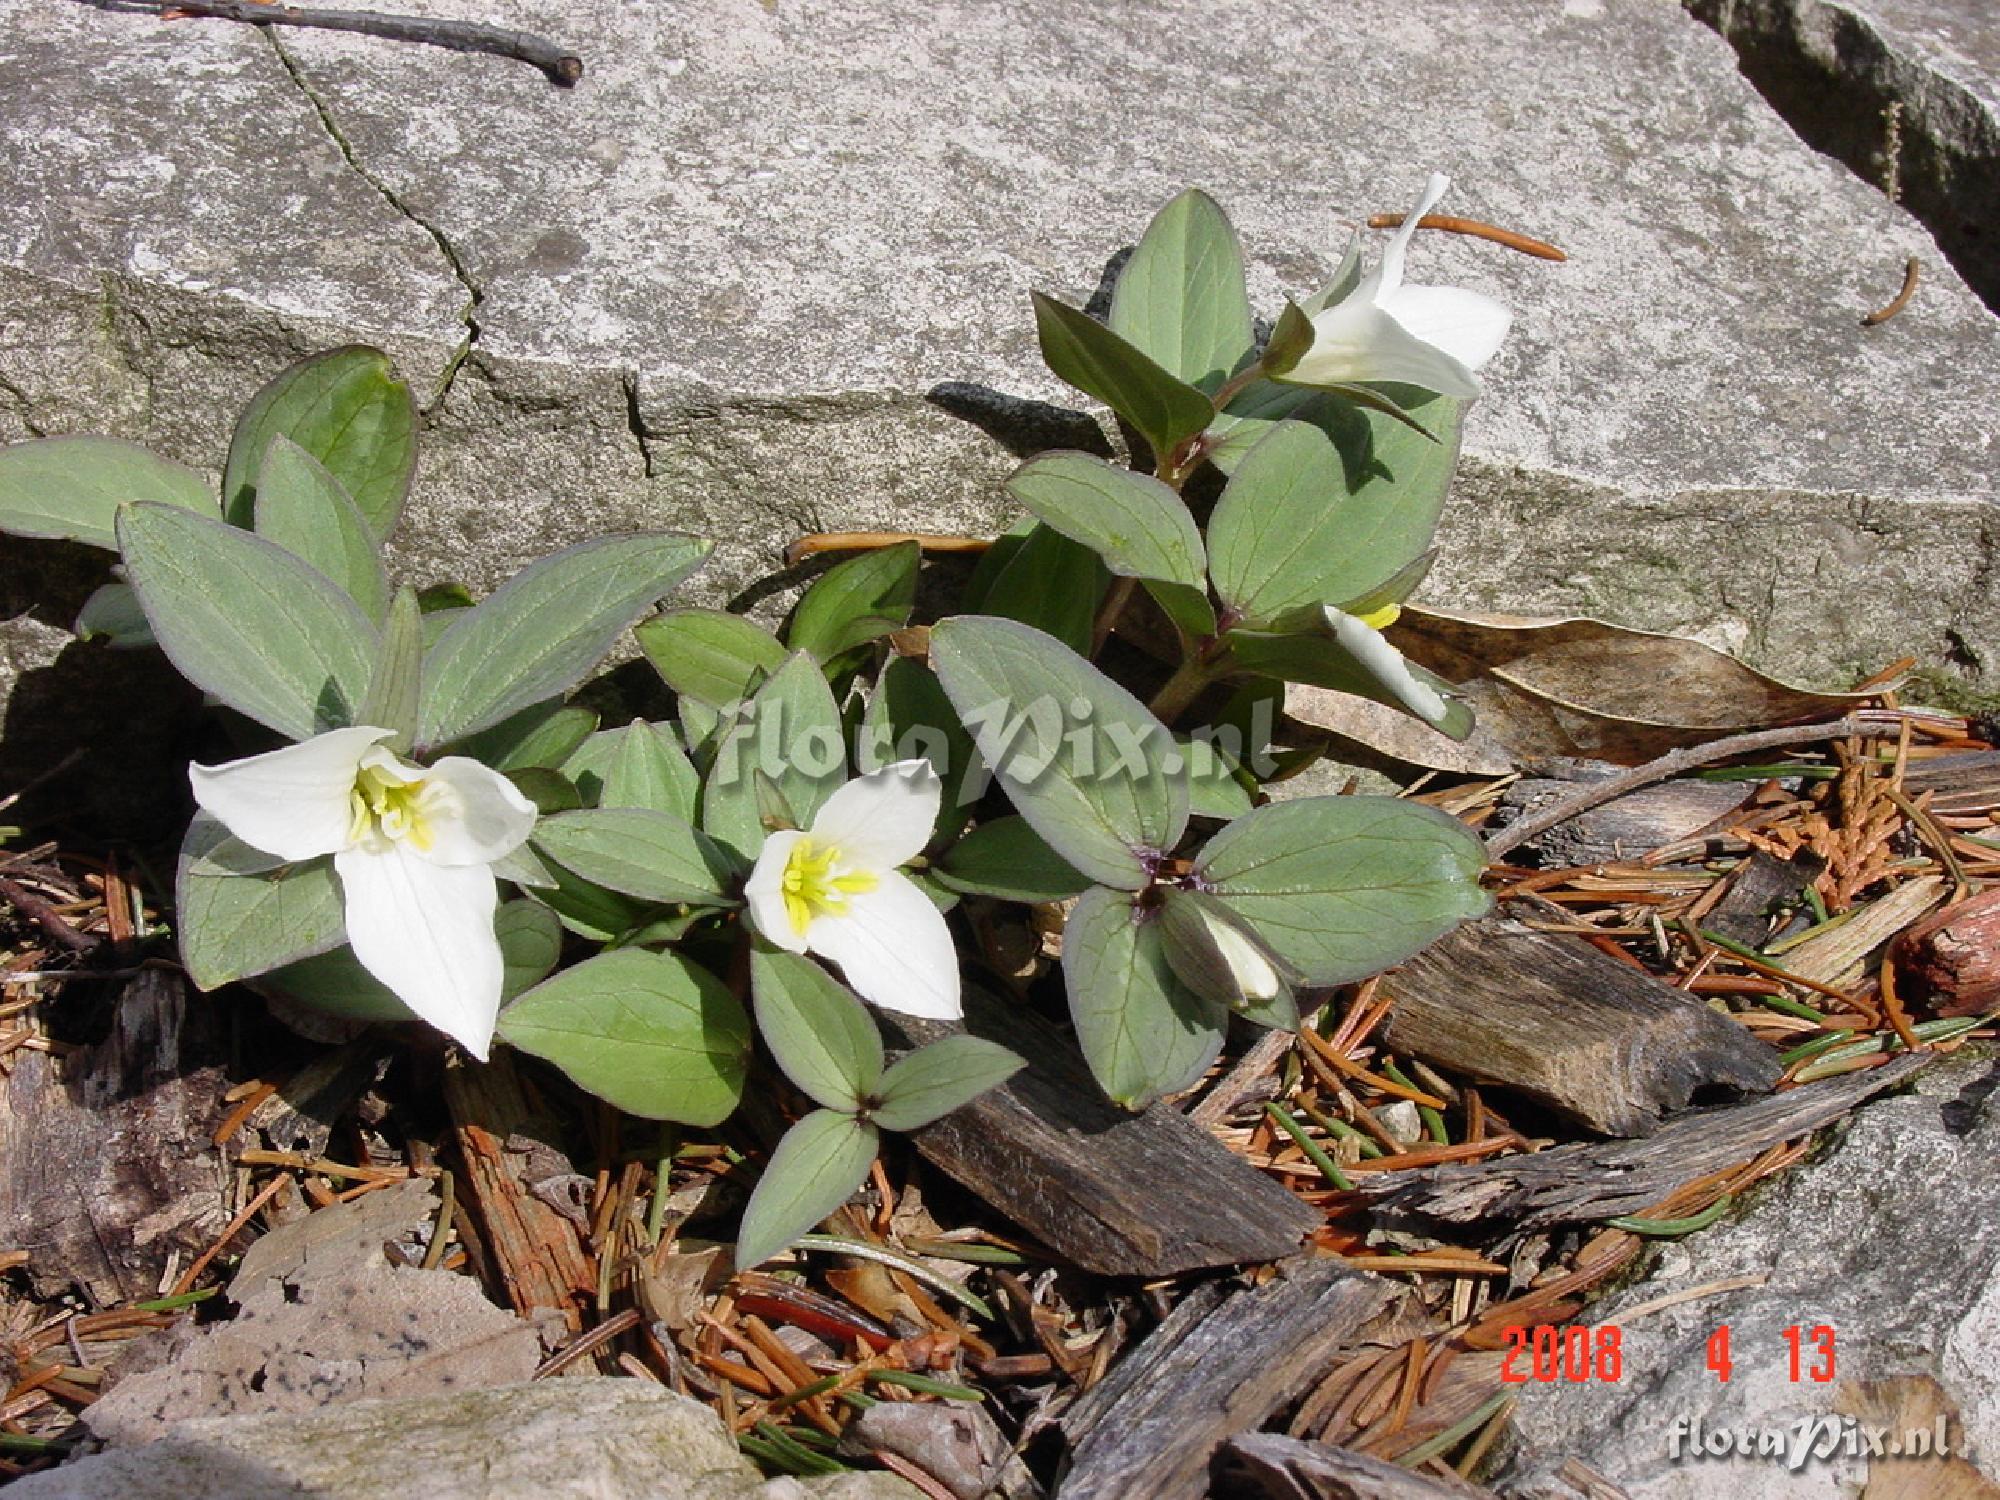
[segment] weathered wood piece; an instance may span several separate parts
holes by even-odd
[[[1845,991],[1866,977],[1875,952],[1919,920],[1946,897],[1947,883],[1942,876],[1923,876],[1907,882],[1863,907],[1849,920],[1781,955],[1776,962],[1785,972]]]
[[[1659,847],[1695,836],[1742,806],[1752,789],[1741,784],[1682,779],[1644,787],[1581,813],[1525,841],[1522,846],[1538,853],[1544,866],[1558,868],[1635,859]],[[1535,778],[1521,780],[1508,789],[1500,805],[1518,817],[1530,815],[1571,795],[1597,777],[1573,779]],[[1619,768],[1604,766],[1604,775],[1614,774]]]
[[[65,1058],[26,1048],[11,1051],[0,1094],[0,1249],[30,1252],[25,1271],[38,1296],[52,1299],[74,1285],[95,1306],[111,1306],[156,1295],[168,1262],[190,1263],[226,1224],[229,1166],[210,1139],[222,1115],[227,1047],[222,1007],[208,997],[191,997],[181,975],[149,967],[122,984],[109,1003],[108,1030]],[[60,1005],[69,1010],[90,1005],[83,980],[70,985]]]
[[[923,1156],[1074,1264],[1100,1274],[1158,1277],[1207,1267],[1272,1261],[1294,1253],[1323,1219],[1317,1211],[1232,1153],[1167,1103],[1130,1115],[1104,1098],[1072,1042],[1033,1015],[979,991],[965,993],[966,1029],[1011,1048],[1031,1061],[1014,1079],[911,1136]],[[908,1016],[877,1013],[891,1045],[920,1046],[958,1028]]]
[[[1403,1292],[1380,1278],[1346,1269],[1335,1259],[1291,1262],[1262,1286],[1232,1292],[1214,1282],[1185,1296],[1170,1316],[1065,1415],[1061,1424],[1071,1450],[1071,1465],[1057,1488],[1058,1500],[1197,1500],[1208,1492],[1210,1461],[1228,1439],[1256,1428],[1320,1377],[1338,1349],[1365,1336],[1368,1325],[1394,1313]]]
[[[1456,1165],[1361,1177],[1356,1184],[1384,1226],[1424,1228],[1486,1220],[1504,1221],[1529,1229],[1639,1213],[1684,1183],[1745,1161],[1773,1145],[1811,1133],[1836,1120],[1867,1099],[1900,1084],[1935,1059],[1929,1052],[1899,1055],[1880,1067],[1807,1085],[1746,1103],[1696,1111],[1670,1122],[1646,1140],[1575,1144],[1474,1165]]]
[[[1981,1014],[2000,1006],[2000,890],[1992,890],[1934,913],[1906,930],[1896,943],[1897,963],[1915,996],[1925,997],[1936,1014],[1948,1016]]]
[[[1274,1433],[1257,1432],[1233,1438],[1227,1446],[1227,1459],[1242,1468],[1271,1500],[1473,1500],[1493,1492],[1458,1479],[1444,1479],[1361,1453]]]
[[[1903,779],[1904,791],[1914,799],[1931,792],[1930,811],[1941,814],[1970,814],[2000,810],[2000,750],[1972,752],[1910,761]]]
[[[1700,925],[1742,944],[1761,947],[1771,933],[1770,914],[1799,904],[1805,889],[1825,869],[1825,859],[1805,849],[1787,860],[1763,850],[1755,850],[1736,868],[1723,895]]]
[[[502,1049],[488,1065],[472,1065],[454,1058],[444,1073],[444,1095],[455,1129],[462,1168],[457,1190],[460,1201],[470,1203],[504,1291],[517,1311],[528,1315],[544,1309],[559,1311],[572,1331],[580,1329],[582,1309],[594,1297],[597,1279],[571,1220],[529,1191],[520,1176],[530,1157],[531,1130],[541,1123],[533,1117],[510,1053]]]
[[[363,1091],[381,1079],[394,1058],[379,1036],[372,1036],[325,1053],[306,1064],[280,1088],[268,1107],[253,1119],[276,1149],[318,1156],[326,1151],[336,1123]]]
[[[1385,1037],[1391,1048],[1485,1084],[1506,1086],[1593,1130],[1626,1137],[1650,1134],[1663,1115],[1684,1106],[1697,1088],[1720,1086],[1746,1092],[1769,1090],[1782,1072],[1774,1051],[1738,1024],[1675,988],[1568,935],[1537,932],[1504,913],[1462,926],[1383,978],[1381,991],[1395,1000]]]

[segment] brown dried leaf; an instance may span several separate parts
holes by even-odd
[[[1534,619],[1406,607],[1390,637],[1409,658],[1453,681],[1475,709],[1482,729],[1523,760],[1563,754],[1635,765],[1675,749],[1737,732],[1841,715],[1868,695],[1813,692],[1782,683],[1699,641],[1635,630],[1588,618]]]

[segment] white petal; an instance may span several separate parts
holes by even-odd
[[[302,860],[333,852],[346,846],[352,816],[351,801],[358,766],[370,747],[394,734],[392,730],[361,726],[327,732],[281,749],[212,767],[191,763],[188,773],[197,803],[244,843],[285,860]]]
[[[535,806],[506,777],[467,757],[445,757],[429,768],[423,779],[442,787],[456,805],[456,817],[436,816],[428,824],[433,843],[424,853],[431,862],[444,866],[487,865],[512,853],[528,838],[538,816]]]
[[[815,844],[838,847],[843,865],[869,871],[890,871],[912,860],[929,841],[941,804],[942,784],[928,761],[921,758],[897,762],[845,783],[830,795],[814,818],[810,831]]]
[[[878,887],[854,897],[845,915],[819,917],[808,927],[807,942],[812,951],[838,964],[848,985],[863,997],[882,1008],[935,1019],[950,1019],[961,1015],[960,983],[956,951],[943,915],[915,884],[894,869],[883,873]]]
[[[1207,930],[1217,949],[1229,967],[1237,988],[1244,997],[1253,1000],[1271,1000],[1281,992],[1282,981],[1267,957],[1246,937],[1229,923],[1203,910],[1202,915]]]
[[[1385,248],[1381,261],[1357,291],[1367,300],[1379,300],[1402,286],[1406,251],[1417,229],[1419,220],[1433,208],[1448,189],[1449,179],[1442,174],[1432,173],[1416,205],[1404,219]]]
[[[1405,286],[1383,298],[1379,304],[1408,334],[1450,356],[1469,370],[1476,371],[1490,360],[1505,338],[1511,324],[1511,312],[1503,304],[1483,294],[1459,288]]]
[[[1408,707],[1426,721],[1435,725],[1447,717],[1449,706],[1441,694],[1415,676],[1402,654],[1378,632],[1358,619],[1328,605],[1323,611],[1337,641]]]
[[[807,951],[807,936],[793,927],[783,894],[782,882],[792,850],[807,834],[794,830],[778,830],[769,834],[746,882],[745,896],[751,922],[765,939],[788,951],[801,954]]]
[[[360,847],[336,854],[335,868],[343,889],[348,939],[359,962],[425,1021],[456,1039],[482,1061],[486,1059],[499,1010],[503,963],[494,929],[497,889],[494,873],[485,865],[446,867],[431,863],[396,842],[375,853]]]
[[[1358,382],[1401,382],[1466,400],[1478,395],[1481,387],[1472,372],[1448,354],[1414,337],[1384,310],[1356,296],[1313,317],[1314,342],[1294,368],[1279,378],[1294,384],[1323,385]]]

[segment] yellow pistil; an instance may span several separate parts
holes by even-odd
[[[1361,614],[1356,616],[1363,624],[1377,631],[1383,631],[1396,622],[1402,612],[1400,604],[1390,603],[1376,610]]]
[[[360,844],[374,837],[407,843],[419,851],[428,850],[433,842],[428,815],[436,809],[438,789],[425,780],[404,781],[385,773],[380,767],[365,765],[358,771],[351,797],[350,844]]]
[[[872,872],[840,870],[840,849],[836,846],[816,847],[810,839],[802,838],[791,849],[782,875],[781,888],[789,920],[795,933],[803,936],[813,918],[824,915],[845,916],[852,897],[876,888],[880,878]]]

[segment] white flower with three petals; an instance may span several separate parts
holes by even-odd
[[[1512,322],[1509,309],[1488,296],[1460,288],[1412,286],[1403,284],[1405,255],[1420,219],[1434,207],[1450,185],[1444,174],[1432,174],[1417,204],[1391,238],[1377,267],[1360,279],[1346,297],[1310,315],[1312,342],[1293,367],[1270,377],[1290,383],[1319,386],[1367,382],[1405,383],[1464,400],[1476,397],[1482,389],[1475,373],[1496,353]]]
[[[901,870],[928,843],[941,802],[941,782],[927,761],[900,761],[844,783],[825,800],[807,829],[774,831],[766,840],[744,887],[750,920],[766,940],[793,953],[812,953],[837,964],[850,988],[881,1008],[932,1018],[954,1018],[962,1013],[956,950],[942,913]]]
[[[348,941],[358,961],[418,1016],[486,1059],[500,1005],[503,962],[493,927],[498,885],[491,866],[519,848],[535,825],[536,809],[504,776],[467,757],[446,757],[427,767],[407,762],[383,747],[395,732],[367,725],[329,731],[282,749],[216,766],[190,765],[195,800],[245,845],[294,863],[331,854],[342,892]]]

